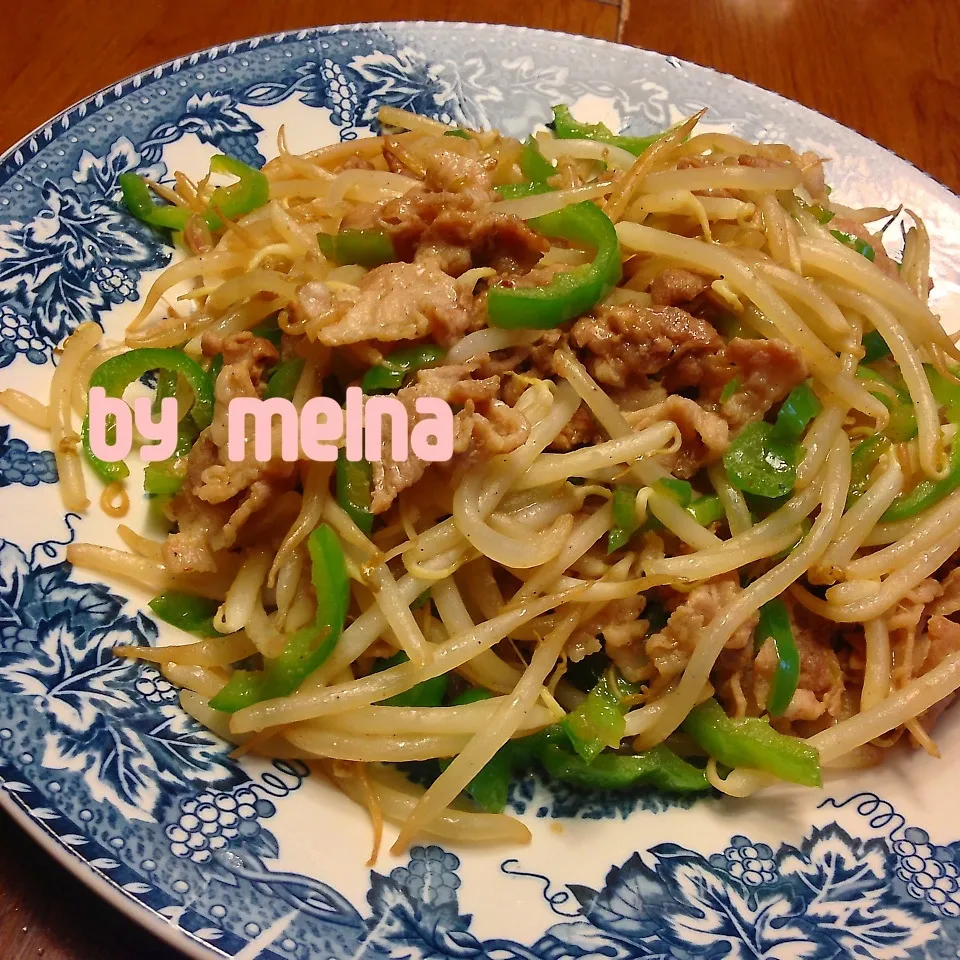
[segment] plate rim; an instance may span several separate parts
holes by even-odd
[[[960,194],[914,163],[865,134],[794,99],[753,82],[697,62],[643,47],[557,30],[484,21],[422,20],[362,21],[322,25],[266,33],[201,48],[138,70],[73,102],[0,151],[0,189],[26,165],[33,156],[71,127],[74,113],[84,116],[92,104],[99,110],[107,102],[119,98],[153,80],[158,80],[185,67],[254,49],[264,44],[306,40],[313,36],[334,35],[346,31],[369,32],[407,31],[413,33],[428,28],[441,30],[530,35],[542,38],[562,38],[603,48],[613,48],[655,58],[677,68],[692,67],[716,79],[722,84],[748,88],[800,109],[821,124],[826,123],[899,161],[960,204]],[[227,956],[216,944],[197,938],[192,932],[163,918],[158,912],[125,891],[71,848],[49,827],[29,815],[28,809],[7,788],[7,781],[0,776],[0,809],[53,859],[113,909],[118,909],[124,916],[168,946],[195,960],[208,960],[215,956]],[[29,146],[32,139],[38,144],[13,165],[14,154]],[[71,120],[65,127],[61,122],[67,117]],[[58,124],[64,127],[62,131],[53,131]]]
[[[197,939],[192,933],[161,918],[158,913],[121,889],[63,842],[59,836],[30,815],[7,788],[7,781],[0,776],[0,807],[40,848],[112,909],[117,909],[138,927],[193,960],[209,960],[214,955],[227,956],[213,944]]]
[[[150,74],[159,71],[158,80],[169,71],[176,72],[180,66],[195,58],[205,57],[208,62],[223,53],[231,55],[243,49],[255,49],[267,40],[278,44],[289,38],[304,40],[310,36],[326,33],[334,34],[347,30],[370,32],[392,28],[413,30],[429,27],[437,27],[455,30],[479,30],[493,32],[513,32],[550,37],[563,37],[579,42],[620,49],[658,58],[669,64],[697,68],[723,80],[748,87],[784,101],[860,139],[903,163],[960,202],[960,194],[914,162],[880,143],[872,137],[790,97],[751,81],[695,61],[640,46],[558,30],[486,21],[418,20],[361,21],[305,27],[300,29],[268,32],[224,43],[207,46],[136,71],[77,100],[31,130],[10,146],[0,151],[0,188],[26,163],[26,158],[18,165],[7,170],[11,157],[28,143],[75,111],[85,108],[99,97],[115,90],[117,98],[124,94],[126,85],[148,79]]]

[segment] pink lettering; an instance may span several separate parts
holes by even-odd
[[[364,400],[361,389],[357,387],[349,387],[346,391],[346,459],[354,463],[363,459],[363,436]]]
[[[121,398],[109,397],[103,387],[94,387],[89,390],[88,413],[88,431],[90,447],[94,454],[103,461],[112,462],[125,459],[130,453],[133,441],[132,423],[133,419],[130,408]],[[108,418],[112,418],[110,423],[112,430],[108,430]],[[112,434],[112,438],[108,437],[108,433]]]
[[[415,424],[411,433],[410,444],[414,454],[421,459],[428,462],[442,462],[449,461],[453,454],[454,416],[449,404],[439,398],[431,397],[420,397],[415,400],[415,410],[424,417]]]
[[[159,420],[155,422],[152,418],[152,401],[146,397],[139,397],[134,402],[134,419],[137,429],[145,439],[156,442],[143,444],[140,449],[140,457],[145,462],[164,460],[172,456],[176,448],[177,440],[178,408],[176,399],[170,396],[161,400]]]
[[[408,418],[407,411],[402,402],[391,396],[374,396],[367,398],[364,408],[364,440],[365,458],[369,461],[381,461],[383,453],[383,419],[386,415],[390,420],[390,458],[398,462],[408,459],[409,453],[407,432],[408,428]]]
[[[304,405],[300,417],[300,443],[304,456],[312,460],[331,463],[337,459],[338,449],[335,442],[342,437],[344,429],[344,413],[340,406],[331,398],[323,397],[309,399]]]
[[[253,417],[252,437],[254,457],[258,462],[265,463],[273,459],[274,437],[272,422],[274,416],[280,417],[280,456],[284,461],[293,462],[299,459],[299,436],[296,407],[288,400],[276,397],[265,400],[237,396],[230,401],[227,412],[228,428],[227,458],[235,462],[242,461],[246,457],[248,437],[246,430],[247,418]]]

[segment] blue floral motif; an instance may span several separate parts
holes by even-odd
[[[662,844],[651,849],[652,866],[638,853],[610,871],[602,891],[574,885],[569,887],[581,904],[582,920],[554,926],[534,948],[534,952],[552,960],[600,955],[617,958],[690,958],[693,952],[708,958],[734,958],[738,960],[821,960],[838,957],[860,957],[872,960],[904,960],[937,936],[937,925],[924,906],[907,896],[896,896],[891,886],[894,859],[886,840],[858,841],[834,823],[812,832],[798,849],[785,844],[774,856],[771,848],[737,835],[724,853],[707,858],[677,844]]]
[[[366,941],[374,951],[392,958],[402,957],[406,960],[434,960],[478,957],[484,952],[481,944],[469,930],[472,917],[460,914],[457,896],[459,857],[435,846],[412,848],[408,866],[395,869],[387,878],[373,871],[367,898],[374,914],[367,922],[368,933]]]
[[[356,83],[346,73],[342,65],[328,56],[317,60],[309,60],[296,67],[294,79],[290,83],[274,82],[256,83],[241,94],[241,100],[246,104],[257,106],[271,106],[299,93],[301,102],[310,107],[329,109],[333,125],[344,128],[341,132],[341,139],[357,135],[351,129],[358,120],[359,95]]]
[[[409,47],[403,47],[394,52],[379,51],[354,57],[348,66],[363,84],[360,95],[359,121],[369,125],[374,124],[379,106],[389,105],[438,119],[442,122],[460,124],[477,130],[491,125],[485,104],[504,100],[502,93],[496,86],[483,86],[478,82],[486,68],[480,60],[468,61],[466,78],[453,60],[430,61],[424,55]]]
[[[731,875],[753,888],[764,883],[773,883],[777,878],[777,867],[773,857],[773,852],[769,845],[761,843],[754,846],[747,837],[740,835],[732,837],[731,844],[723,853],[712,856],[709,860],[713,866],[727,870]]]
[[[31,451],[24,441],[10,436],[10,427],[6,424],[0,424],[0,488],[14,484],[21,484],[29,487],[44,483],[55,483],[58,479],[55,459],[52,451]]]
[[[182,131],[195,133],[201,141],[214,145],[221,151],[257,167],[263,166],[264,158],[257,148],[257,137],[263,128],[241,110],[229,94],[221,93],[205,93],[191,97],[187,102],[185,114],[179,124]]]
[[[103,584],[72,582],[70,563],[34,566],[17,545],[0,540],[0,693],[26,698],[49,719],[48,730],[44,737],[42,762],[47,769],[78,772],[95,800],[110,803],[130,819],[154,820],[174,794],[197,784],[219,785],[237,780],[239,770],[226,758],[227,746],[184,714],[170,688],[156,670],[113,655],[116,646],[150,644],[156,637],[156,625],[141,614],[131,617],[122,612],[123,602]]]
[[[0,368],[8,365],[21,353],[33,364],[46,363],[52,349],[85,320],[99,321],[109,307],[137,297],[136,285],[142,271],[165,264],[168,258],[154,233],[127,215],[117,204],[119,174],[140,166],[141,156],[127,137],[119,137],[106,155],[97,157],[85,150],[73,175],[57,183],[47,180],[41,187],[43,206],[31,219],[0,223]],[[162,169],[141,170],[149,175],[158,176]]]
[[[898,879],[905,883],[908,894],[917,900],[926,901],[940,916],[951,919],[960,918],[960,865],[955,857],[960,851],[960,844],[952,844],[946,848],[935,847],[930,844],[927,832],[919,828],[907,828],[902,839],[897,840],[892,846],[896,859],[896,872]]]
[[[166,834],[171,843],[171,851],[178,859],[188,859],[196,865],[211,864],[217,854],[225,850],[231,842],[239,842],[250,852],[259,856],[276,857],[280,851],[275,838],[260,826],[257,819],[272,817],[276,811],[274,804],[265,798],[261,798],[246,784],[233,792],[209,792],[183,801],[178,821],[167,826]],[[235,882],[228,872],[227,882]]]

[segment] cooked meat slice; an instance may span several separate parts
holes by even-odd
[[[463,248],[470,253],[472,264],[476,266],[491,266],[499,272],[528,272],[549,248],[549,242],[515,215],[498,213],[495,206],[477,210],[449,209],[440,212],[421,235],[420,242],[424,246],[445,245]]]
[[[655,278],[650,285],[649,292],[654,304],[665,306],[676,306],[688,303],[705,291],[710,286],[710,281],[703,276],[681,268],[667,268]]]
[[[671,603],[672,611],[664,628],[648,637],[645,643],[645,653],[663,680],[673,679],[683,672],[706,627],[736,600],[742,590],[735,575],[731,574],[699,584],[687,594],[676,594]],[[749,647],[758,619],[754,614],[738,628],[727,642],[726,649],[740,650]]]
[[[219,463],[218,450],[207,427],[200,435],[189,454],[186,474],[180,490],[165,508],[167,517],[178,524],[178,531],[167,536],[162,552],[164,564],[174,573],[208,573],[217,571],[216,562],[211,544],[211,537],[223,528],[229,519],[232,507],[226,503],[212,504],[198,497],[195,490],[202,485],[201,475],[208,468]]]
[[[475,211],[486,205],[471,195],[431,191],[418,186],[402,196],[379,205],[357,205],[344,217],[343,226],[353,228],[381,228],[390,235],[399,257],[405,260],[412,259],[424,233],[442,212]]]
[[[561,329],[550,329],[544,331],[530,348],[530,360],[533,371],[541,378],[549,378],[558,376],[555,364],[556,357],[562,350],[568,347],[569,335]]]
[[[943,578],[940,584],[941,589],[937,598],[930,606],[928,611],[930,615],[935,616],[949,617],[960,611],[960,567],[956,567]]]
[[[795,603],[788,597],[784,599],[788,608],[793,635],[800,655],[800,674],[797,689],[782,719],[789,722],[798,721],[812,722],[828,717],[837,718],[841,715],[844,690],[843,670],[833,646],[835,626]],[[778,660],[773,642],[769,638],[761,648],[754,662],[753,673],[754,677],[753,688],[755,711],[759,713],[765,709]]]
[[[420,338],[428,334],[439,313],[458,308],[458,291],[454,280],[442,271],[432,259],[413,263],[389,263],[372,270],[360,280],[355,298],[340,304],[336,321],[316,332],[317,339],[327,346],[340,346],[370,340],[387,342]]]
[[[474,266],[471,250],[467,247],[439,241],[421,245],[414,257],[415,262],[420,262],[426,259],[431,260],[445,273],[453,277],[459,277]]]
[[[728,343],[722,355],[711,360],[701,403],[720,414],[733,430],[738,430],[748,423],[762,418],[772,406],[785,398],[789,392],[808,376],[808,369],[799,349],[779,339],[747,339],[735,338]],[[725,386],[733,380],[737,381],[734,395],[721,403],[720,396]]]
[[[924,660],[916,675],[922,675],[937,667],[950,655],[960,651],[960,625],[944,616],[936,615],[930,618],[927,628],[927,634],[929,642]]]
[[[640,618],[645,606],[645,598],[641,595],[610,602],[576,632],[581,634],[603,638],[605,651],[626,679],[636,683],[650,678],[652,670],[643,647],[643,641],[649,626],[648,621]]]
[[[311,281],[298,288],[293,309],[298,318],[309,322],[310,326],[315,328],[320,326],[334,315],[336,306],[332,291],[328,285],[322,281]]]
[[[625,414],[626,419],[635,430],[640,430],[660,422],[673,421],[679,429],[682,440],[681,446],[676,452],[662,456],[659,461],[674,475],[685,479],[691,477],[702,467],[719,459],[727,448],[729,441],[729,429],[727,423],[717,415],[705,409],[694,401],[677,395],[672,395],[662,402],[647,408]]]
[[[617,306],[604,306],[573,324],[571,339],[578,349],[588,370],[599,383],[620,388],[625,387],[638,376],[657,374],[688,356],[714,353],[722,348],[723,342],[711,325],[676,307],[646,307],[630,303]]]
[[[209,354],[222,353],[224,362],[215,386],[215,404],[213,420],[210,427],[210,437],[217,446],[219,463],[206,467],[196,490],[197,497],[210,503],[221,503],[231,499],[260,479],[288,479],[295,467],[277,456],[266,463],[256,460],[252,438],[246,445],[244,458],[237,462],[227,457],[229,403],[236,398],[255,398],[259,396],[265,370],[279,359],[278,352],[269,341],[245,331],[223,338],[204,335],[203,350]],[[279,432],[280,424],[275,419],[273,430]],[[279,442],[274,442],[273,449],[279,452]]]
[[[949,656],[960,651],[960,625],[942,615],[934,615],[929,620],[926,633],[927,647],[925,659],[916,675],[922,675],[937,667]],[[920,715],[919,720],[926,730],[931,730],[939,717],[956,699],[958,693],[953,693],[944,698]]]
[[[428,187],[435,190],[470,195],[480,200],[493,201],[499,198],[493,190],[488,167],[489,160],[481,157],[480,146],[473,140],[431,148],[424,161],[424,181]]]
[[[788,166],[787,162],[759,154],[741,154],[737,159],[738,165],[748,167],[763,169],[771,169]]]
[[[437,465],[455,472],[467,468],[470,464],[514,450],[525,441],[529,430],[528,425],[516,411],[498,398],[501,386],[500,377],[496,375],[477,379],[473,375],[480,365],[477,359],[465,364],[443,366],[419,371],[415,382],[403,387],[396,395],[408,410],[409,430],[421,419],[415,408],[417,397],[434,397],[463,408],[454,415],[454,458],[447,464]],[[390,429],[384,429],[382,461],[372,461],[372,512],[377,515],[389,509],[398,494],[419,481],[431,464],[413,455],[404,461],[395,461],[390,455]]]
[[[633,597],[616,600],[606,604],[596,614],[580,625],[570,638],[565,648],[568,659],[573,662],[577,662],[603,648],[617,666],[623,676],[632,682],[638,682],[649,677],[651,670],[643,650],[642,642],[649,623],[639,618],[645,606],[644,596],[639,595]]]
[[[570,420],[551,443],[548,450],[566,452],[582,446],[595,444],[607,439],[606,433],[597,422],[589,409],[585,404],[581,404]]]
[[[211,425],[203,431],[189,454],[185,478],[180,490],[167,507],[167,516],[178,524],[178,532],[169,536],[164,547],[164,561],[173,572],[213,572],[216,568],[215,552],[232,547],[246,520],[292,484],[295,465],[276,457],[264,463],[256,459],[252,441],[247,443],[243,460],[233,462],[227,455],[229,402],[236,397],[258,397],[266,368],[277,361],[278,353],[270,342],[246,331],[225,337],[204,335],[203,348],[207,355],[223,354],[224,364],[216,382],[214,416]],[[281,427],[275,420],[274,431]]]

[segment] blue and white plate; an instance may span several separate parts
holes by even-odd
[[[688,960],[693,956],[731,960],[914,960],[957,957],[960,946],[960,827],[956,815],[960,726],[949,715],[937,730],[945,760],[905,755],[883,769],[832,780],[823,793],[785,788],[749,801],[710,799],[678,805],[651,793],[603,796],[547,789],[532,778],[516,786],[510,803],[534,830],[533,844],[517,849],[450,849],[425,845],[367,868],[371,834],[365,814],[297,763],[234,762],[226,745],[183,715],[174,689],[154,669],[112,657],[115,644],[158,643],[158,625],[143,612],[146,596],[93,580],[63,561],[64,546],[76,539],[115,544],[114,524],[98,514],[64,515],[45,435],[19,422],[0,426],[0,803],[53,854],[113,903],[192,957],[291,960],[386,957],[392,960]],[[912,166],[854,132],[769,92],[675,59],[597,41],[520,29],[459,24],[382,24],[303,31],[213,48],[127,79],[65,112],[0,158],[0,384],[44,395],[60,341],[82,321],[95,319],[115,335],[132,316],[138,297],[171,253],[118,206],[117,176],[133,168],[160,180],[178,168],[198,174],[220,150],[257,164],[273,154],[281,124],[293,151],[365,135],[382,103],[474,127],[494,126],[518,136],[547,119],[551,103],[569,102],[577,115],[640,133],[658,130],[706,105],[710,123],[753,139],[783,140],[830,156],[829,178],[842,202],[908,206],[923,215],[933,237],[936,296],[946,309],[960,298],[960,200]]]

